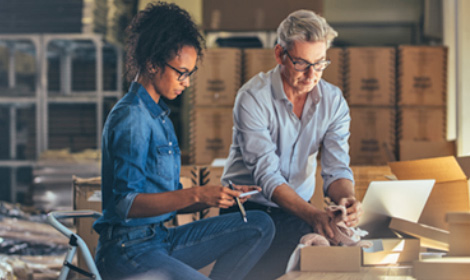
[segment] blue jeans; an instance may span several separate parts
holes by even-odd
[[[109,227],[101,232],[95,260],[98,268],[103,279],[209,279],[197,271],[216,260],[210,276],[211,279],[243,279],[269,247],[274,236],[274,223],[266,213],[259,211],[247,211],[248,224],[243,222],[239,213],[234,213],[202,220],[174,228],[166,228],[161,223],[134,227]]]
[[[301,237],[306,234],[313,232],[313,228],[298,217],[279,208],[272,208],[251,202],[246,202],[244,205],[247,210],[259,210],[264,211],[270,215],[275,225],[275,236],[270,247],[265,254],[252,269],[246,277],[245,280],[268,280],[280,278],[285,273],[287,263],[293,251],[299,243]],[[232,214],[232,211],[237,211],[236,207],[232,207],[228,209],[221,209],[220,213],[223,214],[228,213]]]

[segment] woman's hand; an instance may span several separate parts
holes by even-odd
[[[235,190],[240,191],[239,194],[240,194],[256,190],[256,191],[260,192],[261,190],[261,188],[257,186],[238,185],[237,185],[233,184]],[[241,203],[243,203],[247,201],[252,195],[246,195],[248,196],[241,197],[239,198]]]
[[[228,187],[226,187],[215,185],[206,185],[199,187],[194,187],[198,203],[202,203],[209,207],[228,208],[235,204],[235,197],[237,197],[244,192],[255,190],[262,190],[258,187],[254,186],[234,185],[234,190],[232,190]],[[239,198],[242,203],[252,196],[245,196],[247,197]]]

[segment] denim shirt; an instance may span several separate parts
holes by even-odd
[[[179,179],[181,165],[180,158],[180,151],[172,122],[168,117],[170,110],[161,98],[157,105],[143,86],[137,83],[132,83],[129,91],[114,107],[108,116],[103,130],[102,143],[102,206],[103,216],[98,219],[93,226],[98,233],[108,225],[137,226],[161,222],[173,218],[176,212],[172,212],[153,217],[141,218],[128,218],[129,211],[136,196],[140,193],[158,193],[177,190],[182,188]]]
[[[315,178],[317,162],[316,158],[321,147],[321,163],[325,194],[331,182],[342,178],[354,181],[350,167],[349,148],[348,142],[350,121],[349,108],[340,90],[336,87],[322,80],[309,92],[300,119],[293,112],[293,105],[287,98],[284,90],[279,66],[267,73],[260,73],[245,84],[238,92],[233,112],[234,123],[232,143],[222,179],[223,183],[231,179],[235,184],[250,185],[259,185],[262,189],[262,193],[251,197],[250,201],[269,206],[279,206],[270,200],[276,187],[282,184],[288,184],[301,197],[306,201],[310,200],[315,190]]]

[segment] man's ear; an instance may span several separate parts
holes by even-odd
[[[278,64],[283,64],[284,58],[283,60],[284,53],[284,49],[280,44],[276,44],[275,49],[275,58]]]

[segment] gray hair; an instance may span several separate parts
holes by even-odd
[[[334,38],[338,36],[338,33],[328,24],[324,18],[308,10],[299,10],[291,13],[287,18],[282,21],[277,30],[277,35],[278,43],[283,47],[290,50],[294,41],[316,42],[317,41],[326,41],[328,49],[329,48]]]

